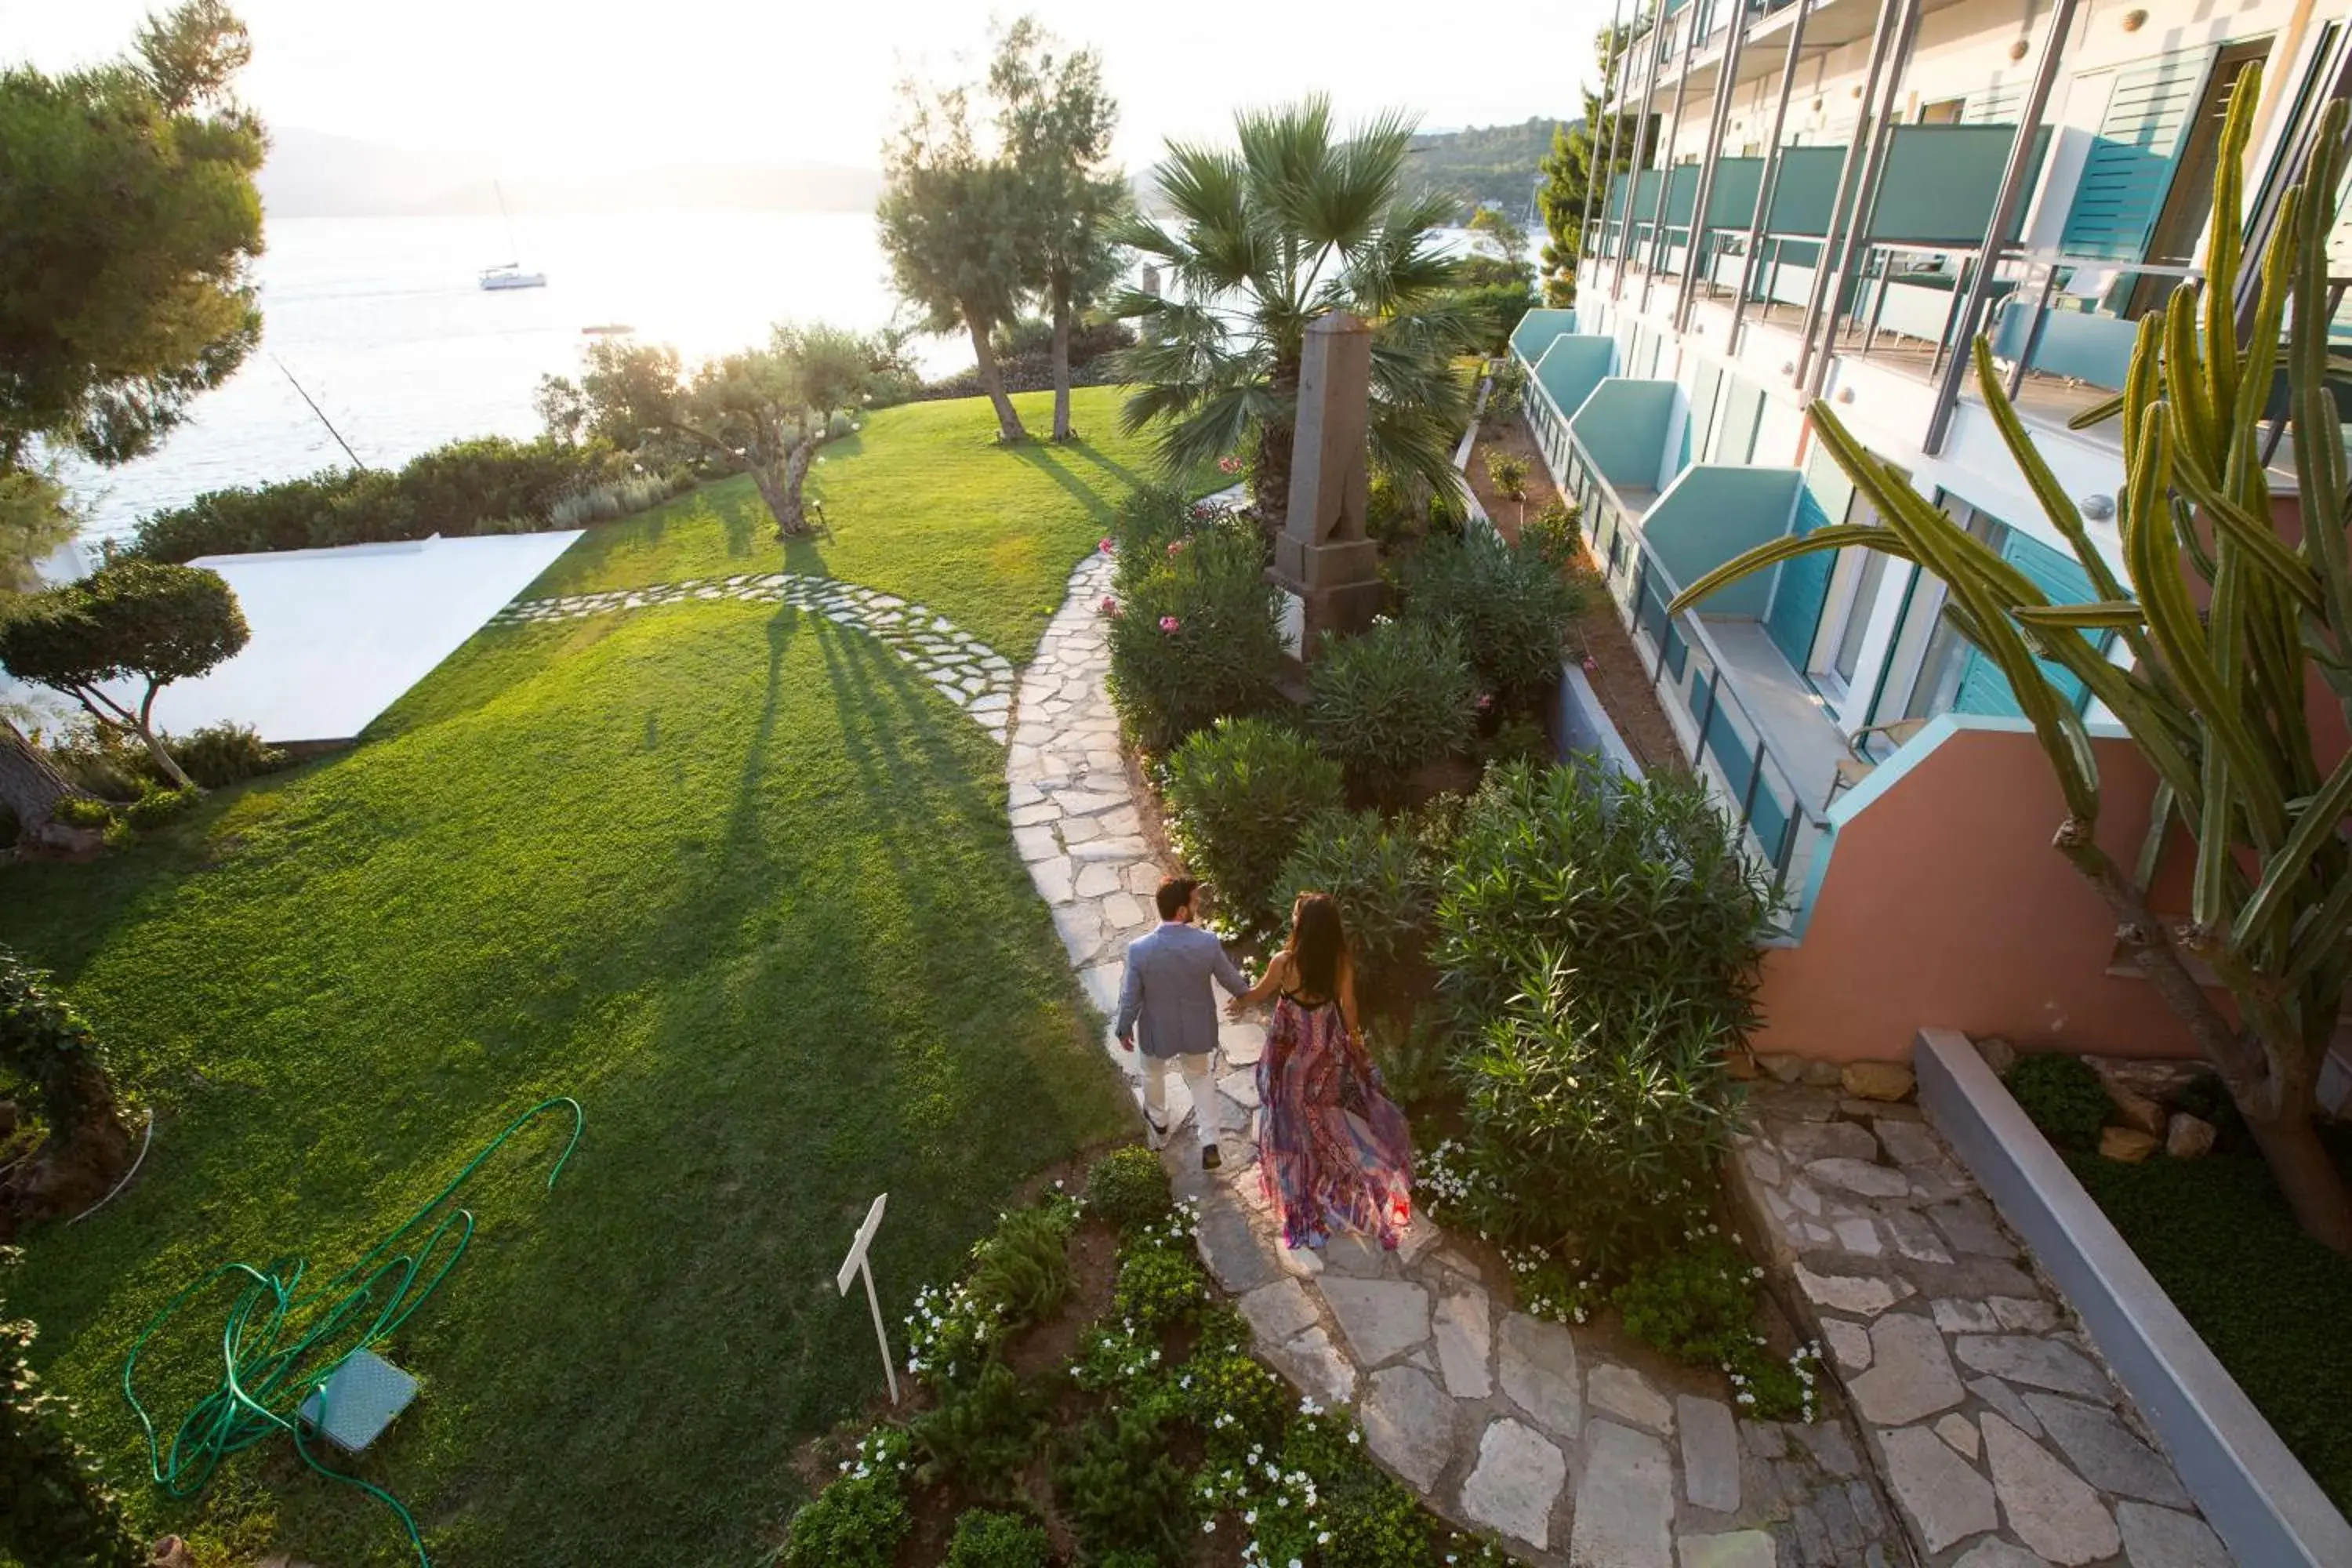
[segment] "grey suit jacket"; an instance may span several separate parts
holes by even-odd
[[[1129,945],[1115,1032],[1121,1040],[1133,1036],[1140,1020],[1139,1047],[1148,1055],[1160,1058],[1209,1053],[1217,1047],[1218,1016],[1212,979],[1232,995],[1243,994],[1248,985],[1216,937],[1194,926],[1174,922],[1163,922]]]

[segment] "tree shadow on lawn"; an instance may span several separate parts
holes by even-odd
[[[1031,442],[1011,449],[1016,458],[1049,477],[1060,488],[1080,502],[1096,525],[1107,527],[1116,516],[1116,506],[1076,472],[1067,458],[1074,452],[1103,468],[1134,481],[1130,470],[1080,446],[1066,447]]]
[[[751,720],[676,811],[713,811],[715,832],[677,836],[685,873],[621,925],[556,931],[538,960],[579,978],[540,990],[513,1041],[436,1042],[435,1023],[408,1058],[371,1059],[358,1047],[300,1085],[310,1110],[227,1082],[203,1105],[204,1138],[159,1145],[159,1163],[120,1204],[101,1246],[117,1266],[45,1284],[56,1335],[81,1361],[116,1363],[154,1300],[212,1263],[286,1245],[330,1273],[365,1248],[516,1112],[546,1092],[574,1092],[587,1107],[588,1132],[553,1194],[539,1188],[540,1141],[482,1193],[484,1237],[449,1289],[404,1329],[396,1358],[430,1377],[433,1394],[396,1427],[369,1471],[420,1512],[446,1562],[601,1561],[690,1560],[739,1560],[789,1501],[792,1444],[868,1398],[879,1382],[863,1310],[835,1293],[829,1270],[875,1192],[895,1194],[876,1261],[894,1322],[919,1283],[944,1275],[1021,1176],[1110,1128],[1111,1084],[1076,1006],[1074,985],[1011,848],[995,783],[1002,755],[885,647],[817,616],[781,608],[765,618],[721,609],[702,637],[765,636],[761,688],[700,711]],[[233,1516],[265,1478],[292,1538],[326,1561],[390,1560],[397,1527],[349,1491],[284,1480],[274,1464],[226,1495]],[[614,753],[696,744],[689,713],[645,730],[631,708],[612,727]],[[494,1003],[492,969],[452,977],[478,1005]],[[335,1035],[368,1026],[331,1005],[313,1025]],[[117,1407],[107,1439],[120,1458],[126,1432]]]

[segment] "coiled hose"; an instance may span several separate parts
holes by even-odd
[[[423,1568],[431,1568],[419,1529],[411,1513],[388,1491],[362,1479],[331,1468],[307,1448],[297,1409],[353,1355],[389,1336],[433,1295],[466,1252],[475,1226],[473,1213],[450,1202],[480,1165],[525,1126],[557,1106],[570,1110],[573,1131],[546,1180],[551,1191],[585,1127],[583,1108],[570,1097],[554,1097],[524,1112],[475,1155],[446,1186],[359,1261],[309,1294],[300,1290],[308,1262],[289,1253],[260,1268],[243,1263],[226,1264],[187,1286],[161,1310],[136,1339],[122,1369],[122,1392],[144,1432],[152,1479],[167,1495],[184,1500],[200,1493],[226,1458],[281,1432],[290,1435],[302,1460],[318,1473],[362,1490],[390,1507],[404,1527]],[[192,1408],[165,1446],[134,1386],[134,1375],[146,1343],[194,1299],[225,1280],[242,1281],[221,1329],[221,1382]]]

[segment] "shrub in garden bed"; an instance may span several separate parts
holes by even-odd
[[[1226,718],[1186,740],[1170,758],[1167,789],[1171,835],[1189,868],[1210,883],[1223,916],[1246,923],[1261,922],[1276,879],[1309,820],[1342,804],[1341,769],[1304,737],[1267,718]]]
[[[1340,763],[1353,784],[1376,795],[1387,795],[1417,770],[1466,749],[1475,725],[1477,696],[1472,670],[1452,629],[1424,622],[1402,622],[1384,617],[1360,636],[1339,639],[1327,634],[1311,669],[1310,729],[1322,752]]]
[[[1549,1247],[1573,1242],[1576,1255],[1613,1278],[1705,1222],[1715,1161],[1737,1111],[1737,1087],[1723,1069],[1723,1052],[1751,1024],[1759,940],[1769,931],[1769,884],[1741,853],[1735,832],[1696,781],[1661,776],[1632,783],[1579,764],[1539,772],[1517,765],[1496,770],[1466,812],[1439,906],[1437,952],[1451,1012],[1465,1042],[1454,1061],[1467,1116],[1454,1205],[1475,1226],[1512,1242]]]
[[[1545,505],[1536,515],[1521,523],[1520,545],[1558,572],[1572,563],[1580,546],[1580,502],[1555,500]]]
[[[1335,810],[1318,814],[1306,824],[1294,848],[1276,879],[1266,914],[1277,922],[1286,918],[1299,893],[1312,889],[1329,893],[1341,904],[1353,956],[1361,973],[1381,972],[1420,943],[1433,918],[1442,868],[1419,824],[1410,819],[1386,819],[1378,813]]]
[[[1098,1160],[1088,1169],[1084,1199],[1089,1210],[1122,1232],[1136,1231],[1166,1220],[1172,1207],[1171,1187],[1165,1170],[1155,1152],[1139,1145],[1125,1145]]]
[[[1047,1568],[1051,1561],[1050,1541],[1045,1529],[1033,1519],[1024,1515],[973,1509],[961,1516],[942,1568]]]
[[[1118,563],[1113,593],[1101,607],[1107,621],[1110,659],[1108,689],[1127,727],[1149,750],[1166,750],[1220,717],[1262,711],[1280,700],[1276,682],[1283,661],[1276,591],[1264,580],[1265,546],[1252,527],[1214,509],[1170,509],[1167,491],[1133,496],[1111,540]]]
[[[170,782],[142,742],[87,722],[41,739],[46,754],[68,780],[94,795],[126,803],[152,791],[170,787]],[[288,766],[288,752],[265,744],[251,727],[224,722],[163,738],[166,751],[197,785],[205,789],[220,788]]]
[[[1083,1328],[1070,1368],[1024,1377],[995,1353],[1003,1335],[967,1331],[982,1371],[950,1384],[923,1373],[937,1403],[899,1427],[869,1432],[833,1484],[794,1515],[780,1556],[786,1568],[876,1568],[894,1562],[919,1516],[929,1542],[942,1537],[947,1517],[960,1509],[943,1561],[953,1568],[1034,1568],[1052,1561],[1051,1542],[1066,1530],[1087,1568],[1170,1568],[1202,1558],[1226,1562],[1236,1540],[1242,1563],[1324,1568],[1415,1568],[1436,1563],[1499,1564],[1507,1560],[1487,1545],[1456,1534],[1370,1461],[1361,1430],[1346,1415],[1324,1414],[1248,1354],[1249,1326],[1231,1306],[1218,1303],[1194,1252],[1194,1214],[1141,1179],[1135,1149],[1099,1161],[1088,1179],[1090,1220],[1111,1200],[1124,1207],[1117,1300],[1107,1316]],[[1029,1232],[1024,1214],[1074,1211],[1066,1200],[1051,1200],[1038,1210],[1010,1214],[975,1250],[971,1278],[923,1294],[968,1318],[985,1319],[977,1276],[1010,1231]]]
[[[1582,593],[1535,548],[1510,545],[1482,531],[1469,531],[1457,539],[1429,542],[1414,553],[1403,570],[1403,604],[1406,619],[1454,630],[1480,683],[1506,712],[1522,711],[1538,703],[1558,679],[1563,639],[1582,609]]]
[[[2038,1053],[2017,1058],[2003,1079],[2022,1110],[2055,1147],[2066,1151],[2085,1152],[2096,1150],[2114,1102],[2095,1069],[2077,1057],[2060,1053]]]

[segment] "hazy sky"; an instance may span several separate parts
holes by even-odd
[[[508,171],[534,173],[673,161],[875,163],[896,81],[908,71],[946,76],[982,58],[988,18],[1021,10],[944,0],[233,0],[252,32],[256,53],[241,90],[266,120],[406,147],[478,150]],[[1609,18],[1605,0],[1486,0],[1475,5],[1368,0],[1344,5],[1283,0],[1039,0],[1030,8],[1065,39],[1098,47],[1123,111],[1118,153],[1130,166],[1150,162],[1166,134],[1216,136],[1234,108],[1328,89],[1345,115],[1394,105],[1418,110],[1433,129],[1575,112],[1594,34]],[[0,0],[0,58],[56,69],[118,53],[155,0]]]

